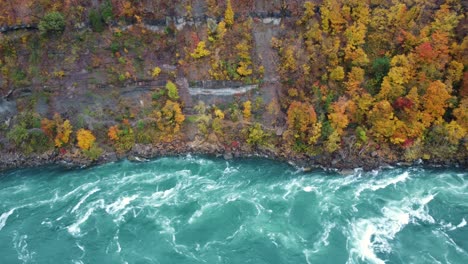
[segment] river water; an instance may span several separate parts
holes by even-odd
[[[162,158],[143,163],[118,162],[81,170],[67,170],[52,167],[18,170],[0,174],[0,263],[263,263],[468,263],[468,173],[463,170],[410,168],[398,168],[369,172],[356,171],[354,175],[344,176],[323,171],[303,172],[286,164],[262,159],[228,161],[199,157]]]

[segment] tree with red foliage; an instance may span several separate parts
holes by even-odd
[[[408,110],[413,108],[414,104],[412,100],[408,98],[404,97],[399,97],[394,101],[393,106],[393,108],[396,110]]]
[[[430,42],[424,42],[415,48],[415,51],[418,56],[422,61],[427,62],[431,62],[436,56],[436,54]]]

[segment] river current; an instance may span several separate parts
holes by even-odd
[[[355,171],[352,175],[344,176],[319,170],[307,173],[283,163],[260,159],[226,161],[219,159],[187,156],[162,158],[143,163],[118,162],[86,169],[74,170],[52,167],[17,170],[0,174],[0,263],[268,263],[468,263],[468,172],[456,169],[397,168],[368,172]]]

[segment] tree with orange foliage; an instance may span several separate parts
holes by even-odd
[[[423,114],[423,120],[422,118],[423,124],[428,128],[433,122],[438,123],[442,122],[442,118],[445,113],[447,105],[447,100],[451,97],[446,88],[445,84],[438,80],[431,83],[427,89],[426,92],[422,98]]]
[[[435,59],[436,54],[430,42],[424,42],[415,48],[415,51],[418,56],[418,58],[422,60],[424,62],[430,62]]]
[[[72,131],[72,126],[69,120],[63,120],[61,116],[56,113],[53,118],[53,120],[48,120],[50,119],[45,118],[41,120],[41,128],[46,135],[53,140],[56,147],[61,147],[69,142]]]
[[[332,128],[340,134],[338,135],[343,135],[344,129],[348,126],[349,122],[348,116],[345,114],[347,108],[348,102],[344,97],[341,97],[338,101],[334,102],[331,106],[332,109],[330,115],[329,113],[328,118],[330,121]]]
[[[117,125],[113,125],[115,126],[111,126],[108,131],[108,135],[109,139],[111,139],[113,141],[117,141],[119,138],[119,133],[120,131]]]
[[[361,89],[361,85],[364,80],[364,75],[365,73],[363,69],[358,67],[352,67],[351,71],[347,74],[348,79],[345,83],[346,90],[347,94],[354,98],[363,92],[364,92],[362,88]]]

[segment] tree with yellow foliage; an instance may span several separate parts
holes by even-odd
[[[182,111],[180,104],[171,100],[167,100],[166,103],[160,111],[156,111],[152,114],[155,117],[157,126],[161,133],[162,133],[160,138],[170,142],[176,134],[180,132],[181,126],[185,119],[185,116]]]
[[[287,112],[287,122],[288,128],[284,136],[287,141],[291,144],[295,145],[299,150],[303,150],[307,149],[309,145],[315,144],[320,136],[321,127],[321,123],[317,122],[317,118],[316,113],[312,105],[305,103],[297,101],[293,101],[290,105]]]
[[[337,81],[340,81],[344,79],[345,75],[343,67],[339,66],[330,71],[330,79]]]
[[[232,8],[231,1],[229,0],[227,0],[226,10],[225,11],[224,20],[226,24],[227,27],[232,27],[234,23],[234,12]]]
[[[78,148],[79,146],[81,150],[90,150],[90,149],[93,145],[96,139],[92,132],[89,130],[83,129],[81,129],[77,131],[77,142]]]
[[[390,103],[385,100],[377,102],[369,113],[368,120],[371,129],[370,129],[372,133],[377,139],[386,140],[390,139],[393,135],[396,129],[396,118],[394,114],[394,111]]]
[[[192,58],[197,59],[199,59],[207,56],[211,54],[211,52],[210,51],[206,49],[206,45],[204,41],[200,41],[197,45],[197,46],[194,51],[194,52],[190,54]]]
[[[252,113],[251,114],[251,109],[252,105],[250,100],[249,100],[243,103],[243,117],[245,121],[249,121],[251,117]]]
[[[249,64],[247,62],[241,61],[239,64],[239,66],[236,71],[240,76],[245,77],[250,75],[254,72],[253,71],[250,67],[249,69]]]

